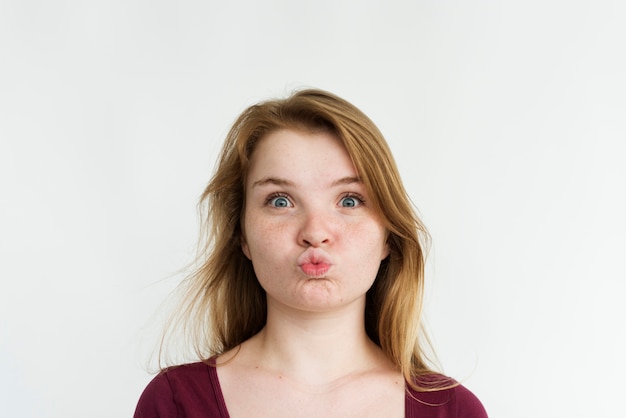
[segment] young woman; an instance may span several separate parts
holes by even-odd
[[[215,173],[200,200],[206,209],[205,241],[198,270],[188,280],[178,325],[183,328],[200,361],[164,369],[146,388],[135,411],[135,418],[170,417],[342,417],[435,417],[482,418],[487,416],[479,400],[462,385],[433,371],[427,364],[420,324],[424,279],[424,244],[428,235],[411,205],[386,142],[376,126],[357,108],[337,96],[318,90],[304,90],[284,100],[267,101],[249,108],[238,118],[227,137]]]

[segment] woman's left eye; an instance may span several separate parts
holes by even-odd
[[[278,208],[284,208],[292,206],[290,202],[286,197],[282,196],[278,195],[278,196],[271,197],[268,201],[271,206]]]
[[[346,196],[341,199],[339,203],[341,207],[351,208],[354,207],[358,206],[362,204],[362,200],[354,196]]]

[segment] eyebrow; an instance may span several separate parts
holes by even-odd
[[[256,187],[267,185],[292,186],[296,185],[292,182],[288,180],[280,178],[274,177],[266,177],[254,182],[252,185],[253,188]]]
[[[253,188],[268,185],[288,186],[291,187],[295,186],[295,183],[289,180],[281,178],[275,177],[266,177],[256,181],[252,185]],[[331,187],[342,185],[352,184],[357,183],[362,183],[361,178],[356,176],[347,176],[334,181],[331,183]]]
[[[331,184],[331,186],[345,185],[350,184],[358,183],[362,183],[362,181],[360,177],[356,176],[347,176],[334,181]]]

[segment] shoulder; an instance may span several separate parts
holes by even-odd
[[[194,417],[198,416],[211,417],[222,417],[225,410],[214,367],[202,362],[197,362],[168,368],[162,371],[147,385],[138,402],[134,418],[155,418]]]
[[[455,418],[487,418],[487,414],[481,402],[469,389],[450,378],[439,375],[433,374],[420,377],[416,383],[424,390],[417,390],[410,388],[407,391],[406,410],[406,417],[412,417]]]

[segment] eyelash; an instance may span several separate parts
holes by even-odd
[[[267,197],[266,201],[266,205],[270,205],[272,201],[273,200],[279,197],[285,198],[287,200],[291,203],[291,202],[287,194],[278,192],[277,193],[273,193]]]
[[[341,196],[340,201],[340,203],[343,199],[348,198],[352,198],[358,201],[359,205],[366,203],[365,202],[364,197],[356,193],[346,193],[345,195]]]
[[[358,201],[359,205],[364,204],[365,200],[363,196],[359,194],[350,192],[352,193],[347,193],[341,196],[339,200],[340,202],[346,198],[352,198]],[[287,199],[291,204],[291,201],[288,195],[280,192],[270,194],[265,201],[266,205],[270,205],[273,200],[279,197]]]

